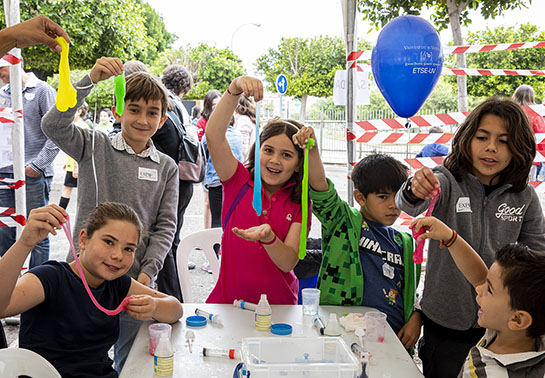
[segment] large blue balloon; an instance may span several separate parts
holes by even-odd
[[[441,74],[443,62],[443,54],[438,32],[425,20],[416,16],[401,16],[388,23],[380,33],[376,45],[373,49],[371,61],[373,75],[380,91],[396,114],[401,117],[410,117],[416,114],[435,86]]]

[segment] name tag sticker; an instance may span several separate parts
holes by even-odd
[[[470,198],[468,197],[459,197],[456,206],[456,212],[459,213],[469,212],[470,213],[472,212],[470,202]]]
[[[153,181],[155,182],[158,181],[158,173],[156,169],[152,169],[140,167],[138,169],[138,179],[142,180]]]

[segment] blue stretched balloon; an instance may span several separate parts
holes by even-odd
[[[380,91],[390,106],[398,116],[408,118],[416,114],[435,86],[441,74],[443,62],[443,53],[438,33],[429,22],[418,16],[407,15],[398,17],[387,24],[380,33],[376,45],[372,51],[371,65],[374,78]]]

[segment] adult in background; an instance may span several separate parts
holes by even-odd
[[[416,158],[423,157],[433,157],[446,156],[449,151],[447,146],[440,144],[432,143],[434,144],[429,144],[423,147],[423,148],[416,156]],[[429,129],[429,133],[442,133],[444,132],[442,128],[438,126],[434,126]]]
[[[534,89],[528,85],[520,85],[515,91],[512,97],[515,102],[522,106],[535,105],[535,100]],[[538,115],[532,115],[525,107],[524,109],[528,117],[534,133],[545,133],[545,122],[542,116]],[[541,169],[541,176],[544,176],[542,163],[533,162],[529,177],[530,181],[538,181],[540,167]],[[536,151],[541,152],[545,152],[545,144],[537,144]]]
[[[243,162],[247,161],[249,150],[255,138],[256,120],[256,109],[255,104],[252,99],[250,99],[243,94],[239,97],[239,103],[235,109],[234,116],[235,121],[234,128],[242,134],[243,142]]]
[[[186,68],[178,65],[169,65],[163,70],[161,80],[169,92],[169,99],[172,109],[167,112],[168,119],[152,138],[154,144],[158,150],[168,155],[177,163],[179,162],[178,149],[184,134],[192,135],[190,117],[182,102],[183,96],[190,91],[193,83],[192,77]],[[162,270],[158,273],[157,282],[159,291],[173,296],[182,302],[182,297],[176,264],[176,253],[179,243],[179,236],[183,223],[185,212],[193,194],[193,182],[179,180],[179,189],[177,219],[177,227],[172,246],[165,259]]]
[[[52,163],[59,151],[58,147],[45,136],[41,129],[42,118],[55,104],[56,92],[49,84],[39,79],[32,73],[27,73],[21,68],[24,131],[25,143],[25,163],[26,199],[27,215],[33,209],[47,205],[49,201],[49,195],[54,171]],[[11,107],[10,65],[4,56],[0,61],[0,78],[6,85],[0,91],[0,107]],[[49,238],[45,238],[32,250],[29,266],[31,268],[41,264],[49,259]],[[16,232],[15,228],[0,228],[0,256],[3,256],[15,241]],[[15,197],[14,190],[0,190],[0,207],[15,208]],[[13,178],[13,165],[0,169],[0,177],[7,178]]]

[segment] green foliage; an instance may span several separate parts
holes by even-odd
[[[193,77],[194,81],[194,85],[191,91],[183,97],[187,100],[198,99],[203,99],[206,93],[213,88],[223,92],[235,77],[245,75],[246,71],[242,65],[242,61],[229,48],[221,49],[203,43],[195,47],[187,46],[174,50],[168,50],[164,51],[151,67],[151,72],[159,76],[163,69],[170,64],[178,64],[186,67]]]
[[[493,69],[526,69],[545,70],[545,49],[541,48],[467,54],[467,66],[472,68]],[[530,85],[534,88],[537,97],[541,98],[545,91],[545,82],[541,76],[468,76],[468,93],[474,96],[488,97],[494,95],[511,96],[519,85],[525,84]],[[484,31],[468,32],[467,42],[472,45],[521,42],[541,41],[545,40],[545,32],[539,30],[537,26],[529,24],[524,24],[516,27],[499,27],[493,30],[488,28]],[[455,83],[455,79],[451,79],[451,83]]]
[[[63,27],[70,37],[72,42],[70,50],[70,65],[72,69],[90,69],[97,59],[103,56],[116,56],[124,61],[141,58],[147,64],[160,51],[172,43],[174,36],[166,32],[161,18],[146,4],[139,0],[111,0],[107,1],[85,0],[26,0],[20,4],[21,20],[29,19],[39,13],[44,14]],[[40,78],[44,78],[58,71],[59,55],[45,46],[41,45],[22,50],[25,63],[25,68],[34,70]],[[3,17],[0,21],[0,27],[6,27]],[[0,3],[0,12],[5,13]]]
[[[432,18],[434,25],[440,30],[448,28],[450,21],[448,16],[447,1],[443,0],[416,0],[394,1],[358,0],[358,9],[364,15],[364,19],[369,21],[378,29],[386,24],[391,20],[401,15],[420,15],[423,9],[428,8],[435,10]],[[475,10],[479,9],[482,16],[486,19],[493,18],[503,15],[505,11],[525,7],[532,0],[457,0],[456,3],[461,10],[461,16],[460,23],[465,26],[471,25],[471,20],[469,17],[469,10]]]
[[[111,108],[114,104],[114,81],[113,77],[107,80],[99,82],[86,99],[86,100],[92,113],[96,109],[97,113],[104,108]],[[70,75],[70,81],[74,84],[87,74],[89,73],[89,70],[71,70]],[[58,89],[59,81],[59,74],[55,74],[46,81],[56,90]]]
[[[334,78],[336,69],[344,69],[346,64],[346,56],[344,42],[340,37],[319,36],[311,39],[295,38],[282,38],[280,44],[274,49],[269,49],[267,54],[259,57],[256,64],[257,70],[265,76],[265,80],[268,84],[267,89],[271,91],[276,91],[275,85],[276,77],[280,74],[285,74],[288,80],[288,86],[287,95],[300,98],[304,95],[323,97],[332,95]]]

